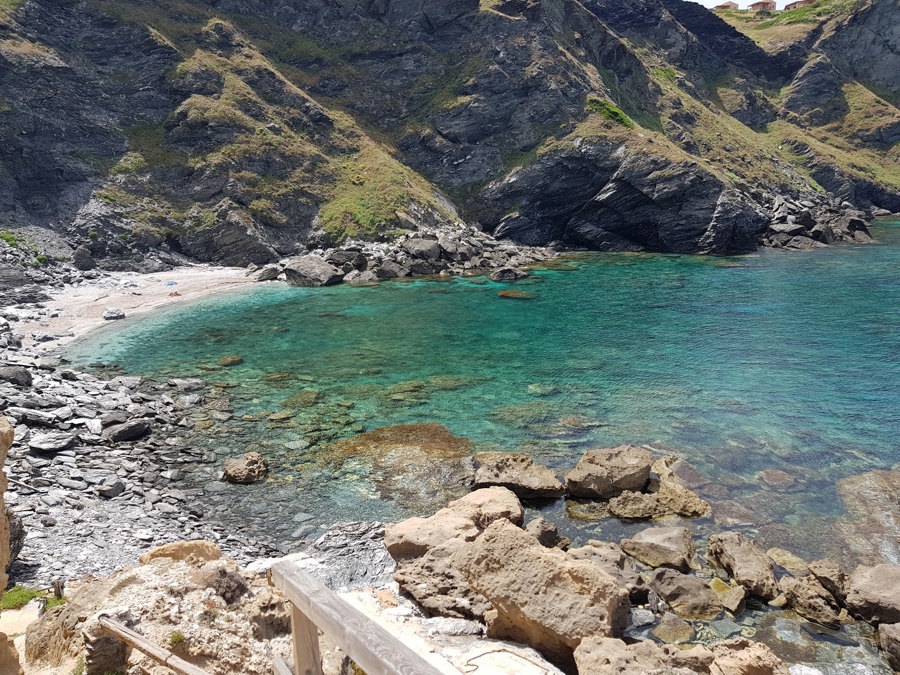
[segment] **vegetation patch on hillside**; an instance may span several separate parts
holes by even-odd
[[[621,108],[610,102],[594,97],[588,97],[586,105],[587,109],[604,117],[604,118],[617,123],[628,128],[634,128],[635,124],[631,119]]]

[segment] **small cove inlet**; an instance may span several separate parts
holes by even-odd
[[[413,463],[379,463],[363,456],[332,457],[333,441],[382,426],[435,422],[472,441],[476,449],[522,451],[561,471],[573,466],[585,448],[635,442],[684,456],[699,472],[697,491],[712,502],[721,525],[748,527],[767,546],[782,546],[806,556],[833,554],[831,537],[821,537],[844,512],[835,484],[847,476],[896,465],[900,454],[900,223],[881,223],[873,231],[880,244],[722,258],[653,254],[592,254],[569,257],[518,282],[496,283],[480,277],[383,283],[375,287],[292,288],[266,285],[180,306],[96,331],[70,349],[67,357],[80,367],[103,364],[152,378],[201,377],[212,383],[210,396],[227,397],[235,412],[229,420],[211,418],[192,432],[191,442],[216,456],[217,462],[193,467],[183,479],[218,518],[285,544],[316,536],[320,528],[340,520],[393,520],[428,510],[445,498],[438,476],[419,476]],[[635,527],[561,501],[534,506],[574,539],[617,537]],[[214,480],[222,459],[256,449],[272,462],[272,480],[254,486],[231,486]],[[524,291],[524,297],[500,297],[503,290]]]

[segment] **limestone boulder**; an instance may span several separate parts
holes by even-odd
[[[695,565],[695,552],[692,537],[690,531],[683,527],[656,527],[643,530],[630,539],[622,539],[621,544],[622,549],[629,555],[654,568],[668,567],[685,573]]]
[[[710,620],[715,618],[723,611],[723,604],[715,592],[701,579],[695,576],[682,574],[672,569],[658,569],[651,578],[650,586],[663,601],[678,615],[687,618]]]
[[[779,585],[789,605],[798,613],[816,623],[832,627],[840,627],[839,613],[840,608],[834,598],[818,581],[814,576],[794,577],[785,576],[780,580]]]
[[[708,649],[713,653],[714,659],[709,666],[709,674],[714,675],[791,675],[788,667],[766,645],[742,638],[711,644]]]
[[[522,524],[524,513],[523,507],[513,492],[504,487],[491,487],[474,491],[457,500],[453,501],[428,518],[414,517],[386,527],[385,532],[385,545],[395,561],[421,556],[429,550],[453,539],[472,541],[487,527],[496,520],[506,520],[518,525]]]
[[[886,659],[892,668],[896,671],[900,671],[900,623],[895,623],[891,624],[881,624],[878,629],[879,641],[879,645]]]
[[[694,629],[690,623],[670,612],[666,612],[661,619],[658,625],[652,630],[652,634],[659,640],[668,644],[678,644],[687,642],[693,639],[695,635]]]
[[[668,675],[693,675],[697,673],[707,673],[714,659],[713,653],[707,647],[699,645],[687,650],[667,645],[661,646],[649,640],[627,645],[620,639],[591,636],[584,639],[574,653],[579,675],[648,675],[648,673],[658,673]]]
[[[238,458],[225,460],[223,464],[224,474],[224,480],[228,482],[240,484],[250,484],[256,482],[265,478],[268,473],[268,462],[263,456],[256,452],[249,452]]]
[[[900,565],[888,564],[881,564],[874,566],[859,566],[852,574],[847,583],[846,608],[853,614],[865,620],[876,623],[900,623]]]
[[[483,452],[475,455],[474,460],[476,466],[474,484],[476,488],[487,487],[496,485],[506,487],[522,499],[549,498],[559,498],[565,493],[564,488],[558,477],[551,469],[536,463],[527,455],[519,453],[491,452]]]
[[[566,491],[572,496],[579,497],[609,499],[618,495],[625,491],[641,491],[647,483],[653,458],[649,450],[633,445],[622,445],[615,448],[588,450],[579,461],[575,468],[566,475],[565,480]]]
[[[398,565],[393,577],[403,592],[412,597],[429,617],[448,617],[483,621],[487,611],[491,609],[491,604],[482,594],[474,590],[462,573],[455,566],[454,555],[467,544],[461,539],[452,539],[446,543],[432,548],[419,557],[402,560]]]
[[[674,456],[668,456],[655,461],[651,468],[651,472],[656,478],[656,487],[655,491],[659,505],[657,515],[674,514],[686,517],[700,517],[710,514],[710,504],[682,483],[682,476],[686,480],[690,480],[692,485],[702,484],[704,478],[685,462]]]
[[[472,587],[488,599],[493,607],[485,613],[488,636],[521,642],[533,647],[565,670],[574,666],[573,651],[586,636],[619,636],[627,624],[630,606],[627,592],[610,576],[588,561],[576,559],[557,549],[545,548],[533,537],[503,518],[494,522],[474,541],[459,550],[454,562]]]
[[[725,532],[709,537],[707,556],[710,561],[726,570],[733,578],[753,595],[768,600],[773,599],[778,594],[778,590],[771,560],[751,541],[739,533]]]
[[[609,501],[609,510],[611,514],[619,518],[629,520],[639,520],[652,518],[662,513],[657,494],[629,491],[624,491]]]
[[[814,561],[809,564],[809,571],[818,581],[839,603],[843,604],[846,596],[846,576],[839,564],[837,562],[823,559]]]
[[[293,286],[310,287],[327,286],[340,283],[344,276],[343,272],[320,257],[315,255],[306,255],[290,259],[286,262],[283,270],[288,284]]]
[[[197,562],[207,562],[221,558],[221,550],[215,543],[205,540],[183,541],[173,542],[154,547],[139,557],[139,562],[146,565],[153,560],[160,558],[168,558],[174,560],[183,560]]]
[[[584,546],[568,550],[569,555],[576,559],[590,561],[616,580],[619,585],[627,590],[633,603],[645,603],[648,594],[649,588],[643,578],[638,572],[633,559],[624,554],[621,548],[612,543],[595,540],[589,540]]]

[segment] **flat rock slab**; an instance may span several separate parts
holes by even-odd
[[[564,494],[564,487],[554,472],[547,467],[536,463],[527,455],[518,453],[484,452],[474,455],[476,468],[474,481],[476,488],[487,487],[496,485],[508,488],[521,498],[525,499],[544,498],[558,498]]]
[[[51,454],[60,452],[73,447],[76,443],[77,439],[73,434],[62,432],[48,432],[46,433],[36,433],[32,435],[28,443],[29,448],[32,452]]]
[[[695,553],[691,533],[685,527],[656,527],[643,530],[630,539],[621,540],[622,549],[628,554],[654,568],[666,567],[686,572],[694,566],[694,557]]]

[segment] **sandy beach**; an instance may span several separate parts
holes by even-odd
[[[23,338],[25,344],[41,351],[55,351],[104,323],[103,314],[107,308],[118,308],[124,312],[126,319],[172,304],[190,302],[257,283],[243,268],[218,267],[198,265],[178,268],[161,273],[141,274],[130,272],[115,273],[83,284],[49,291],[52,299],[45,303],[49,314],[35,320],[26,318],[17,325],[16,330]],[[33,335],[38,333],[61,335],[56,339],[46,342],[35,342]]]

